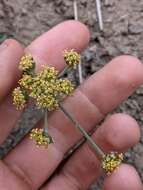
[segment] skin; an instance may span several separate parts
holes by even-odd
[[[0,189],[7,190],[35,190],[40,188],[42,190],[71,190],[88,189],[91,183],[96,180],[102,173],[99,162],[96,155],[86,142],[80,147],[73,154],[61,168],[57,174],[51,177],[55,170],[60,164],[63,159],[65,153],[81,138],[80,134],[65,117],[60,111],[56,111],[49,117],[50,133],[54,139],[55,143],[49,146],[48,150],[41,148],[37,148],[34,143],[27,137],[10,153],[6,156],[4,160],[0,162]],[[0,143],[2,143],[13,127],[21,113],[15,110],[11,102],[10,93],[12,88],[15,86],[20,74],[17,68],[20,59],[24,52],[32,54],[37,63],[38,69],[44,64],[52,65],[60,71],[65,67],[62,55],[62,50],[73,48],[80,52],[87,46],[90,37],[88,29],[81,23],[73,21],[68,21],[58,25],[35,40],[25,49],[15,40],[7,39],[0,48],[0,99],[1,103],[0,112],[0,119],[1,123],[0,130]],[[84,128],[88,131],[95,128],[97,123],[115,108],[138,88],[143,82],[143,65],[137,58],[129,56],[121,56],[114,59],[103,68],[88,79],[75,91],[73,96],[67,98],[63,104],[69,112],[73,114]],[[98,129],[94,133],[92,137],[96,142],[105,152],[111,150],[124,151],[138,143],[140,136],[140,130],[136,120],[125,114],[113,114],[104,121]],[[133,167],[123,163],[112,175],[105,177],[103,190],[143,190],[143,186],[139,177],[136,171]],[[42,127],[41,121],[36,127]]]

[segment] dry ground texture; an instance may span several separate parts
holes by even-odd
[[[143,61],[143,1],[139,0],[102,0],[104,23],[104,31],[102,34],[99,30],[97,22],[95,3],[95,0],[78,0],[79,10],[79,19],[88,26],[92,35],[91,41],[88,49],[84,53],[84,76],[87,77],[101,68],[110,60],[117,55],[126,54],[135,55]],[[73,9],[71,0],[25,0],[0,0],[0,33],[13,36],[21,42],[26,45],[38,36],[63,20],[73,19]],[[137,169],[143,180],[143,87],[141,87],[126,101],[116,110],[116,113],[120,111],[132,115],[139,123],[141,125],[142,137],[139,144],[130,150],[126,155],[127,162],[132,163]],[[1,147],[0,151],[1,157],[11,146],[15,145],[15,135],[17,139],[23,135],[29,119],[31,122],[31,111],[28,111],[24,117],[24,121],[20,122],[22,129],[15,129],[5,145]],[[97,190],[100,188],[100,184],[92,186],[92,189]],[[32,114],[37,115],[33,111]]]

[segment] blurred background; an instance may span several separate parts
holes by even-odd
[[[143,1],[137,0],[102,0],[102,10],[104,25],[104,31],[100,32],[97,19],[96,8],[96,4],[95,0],[78,0],[78,8],[79,20],[84,23],[89,27],[91,34],[91,40],[88,48],[83,53],[83,74],[85,78],[102,68],[109,60],[116,56],[124,54],[128,54],[136,56],[143,61]],[[41,34],[57,24],[65,20],[74,19],[73,4],[73,0],[0,0],[0,42],[9,37],[14,37],[24,45],[28,45],[31,41]],[[139,144],[134,147],[127,152],[125,158],[127,162],[133,164],[137,169],[143,181],[143,87],[140,87],[135,93],[124,102],[122,104],[115,112],[123,112],[129,114],[135,118],[141,126],[142,136]],[[33,114],[33,109],[27,111],[24,117],[16,128],[9,137],[5,144],[0,149],[0,153],[1,157],[11,148],[14,146],[15,140],[21,138],[25,132],[26,128],[31,113]],[[90,189],[95,190],[101,189],[102,179],[100,179],[98,184],[92,186]],[[34,111],[34,117],[36,114]]]

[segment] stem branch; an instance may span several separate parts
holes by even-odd
[[[67,117],[69,120],[70,118],[70,121],[74,124],[77,129],[79,129],[79,130],[87,140],[89,143],[93,148],[99,156],[103,158],[105,155],[104,153],[100,148],[93,140],[84,129],[84,127],[83,129],[80,125],[71,114],[67,112],[65,108],[60,104],[62,103],[59,103],[59,106],[60,108]]]
[[[48,110],[46,108],[44,111],[44,133],[47,134],[48,134]]]
[[[67,73],[70,69],[69,65],[68,67],[67,65],[64,69],[65,70],[63,70],[59,73],[58,78],[64,77],[62,76]]]

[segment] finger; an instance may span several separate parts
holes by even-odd
[[[17,41],[10,39],[7,40],[1,44],[0,49],[0,78],[0,100],[2,100],[9,92],[12,87],[15,83],[18,78],[18,74],[17,67],[18,63],[23,52],[23,50],[19,43]]]
[[[64,105],[69,112],[72,113],[79,123],[87,130],[89,130],[94,127],[97,122],[104,116],[99,111],[100,109],[103,113],[106,107],[106,112],[109,112],[121,102],[125,98],[131,94],[139,85],[143,83],[143,67],[141,63],[135,58],[125,56],[116,58],[112,61],[100,71],[94,75],[83,84],[80,88],[83,91],[77,90],[75,91],[74,95],[66,99]],[[25,175],[28,175],[32,182],[33,188],[36,188],[40,186],[46,178],[50,176],[61,161],[66,151],[72,146],[81,138],[80,134],[66,118],[64,114],[57,110],[49,119],[49,125],[51,126],[49,132],[53,136],[55,143],[49,146],[48,150],[41,149],[37,149],[34,143],[27,138],[14,150],[8,156],[5,160],[11,167],[15,165],[20,168],[24,171]],[[100,108],[95,105],[103,101],[105,104],[100,104]],[[106,103],[104,99],[103,93],[106,93]],[[121,75],[125,77],[119,76]],[[108,88],[108,92],[106,92]],[[108,103],[110,100],[110,104]]]
[[[83,48],[88,44],[89,38],[89,33],[86,27],[82,24],[78,22],[71,21],[67,21],[55,27],[48,32],[44,34],[34,41],[27,47],[26,52],[32,54],[36,61],[37,62],[41,64],[47,64],[52,65],[58,69],[62,69],[64,66],[64,61],[62,55],[63,50],[73,48],[78,50],[76,51],[82,51]],[[6,89],[10,88],[12,84],[12,81],[16,81],[18,79],[17,74],[18,76],[18,70],[17,65],[22,54],[18,48],[20,48],[16,42],[12,42],[14,43],[13,47],[12,44],[9,49],[9,54],[11,54],[7,56],[7,52],[0,58],[0,62],[3,63],[3,73],[6,74],[6,77],[2,77],[0,81],[0,89],[3,97],[6,93],[5,94]],[[20,115],[20,112],[17,112],[12,104],[11,95],[10,93],[10,96],[3,101],[0,108],[0,114],[1,122],[2,134],[0,143],[2,142],[9,133],[9,132],[14,126],[16,122]],[[4,73],[4,68],[8,70],[7,73],[5,71]],[[77,32],[72,32],[75,31]]]
[[[95,103],[98,108],[100,108],[100,113],[101,111],[104,115],[105,114],[109,112],[109,107],[113,109],[132,93],[135,88],[136,90],[137,84],[137,83],[142,81],[143,76],[141,76],[142,71],[143,67],[142,63],[137,59],[135,57],[127,56],[120,56],[112,60],[109,65],[105,66],[105,68],[104,69],[99,71],[96,75],[92,75],[85,85],[82,88],[82,89],[89,99],[94,103]],[[138,77],[137,76],[134,72],[134,71],[139,72],[139,67],[141,68],[140,73]],[[93,81],[97,81],[94,84]],[[93,94],[93,90],[94,88],[94,92]]]
[[[13,171],[9,169],[7,165],[0,160],[0,169],[1,167],[0,172],[0,189],[7,190],[7,189],[14,190],[29,190],[30,188],[28,184],[24,182],[26,181],[15,174],[17,173],[11,172]]]
[[[26,48],[26,52],[31,53],[34,58],[36,61],[36,63],[40,63],[40,65],[47,64],[54,67],[59,70],[63,69],[64,65],[63,52],[63,50],[68,49],[74,49],[80,52],[86,47],[89,41],[89,32],[86,26],[76,21],[67,21],[58,25],[32,42],[32,44]]]
[[[115,190],[113,189],[120,190],[141,190],[143,189],[143,185],[140,179],[138,174],[135,169],[131,166],[124,164],[122,165],[121,165],[119,169],[111,175],[107,177],[106,178],[104,182],[104,190]]]
[[[83,189],[88,189],[89,186],[99,177],[101,173],[101,169],[99,160],[97,158],[97,154],[89,147],[87,143],[86,143],[79,149],[78,149],[66,164],[59,174],[49,182],[50,183],[41,190],[56,190],[56,187],[61,187],[62,190],[67,189],[65,190],[69,190],[76,189],[74,190]],[[92,137],[99,146],[105,152],[113,150],[120,151],[124,151],[134,145],[138,142],[140,138],[140,134],[139,127],[137,123],[134,119],[127,115],[123,114],[115,114],[110,117],[106,119],[104,123],[99,127]]]
[[[19,113],[13,110],[9,109],[5,109],[4,101],[5,96],[9,93],[12,87],[14,87],[19,75],[19,71],[18,73],[17,68],[21,55],[22,57],[23,51],[23,50],[19,43],[16,41],[11,39],[7,39],[0,47],[0,99],[1,103],[0,110],[0,126],[1,124],[0,131],[0,143],[2,143],[6,137],[9,132],[10,132],[10,128],[8,128],[5,126],[12,124],[12,128],[15,122],[15,118],[12,116],[19,116]],[[11,115],[11,120],[8,119],[8,116]],[[8,100],[7,99],[9,105],[10,103],[9,98]]]

